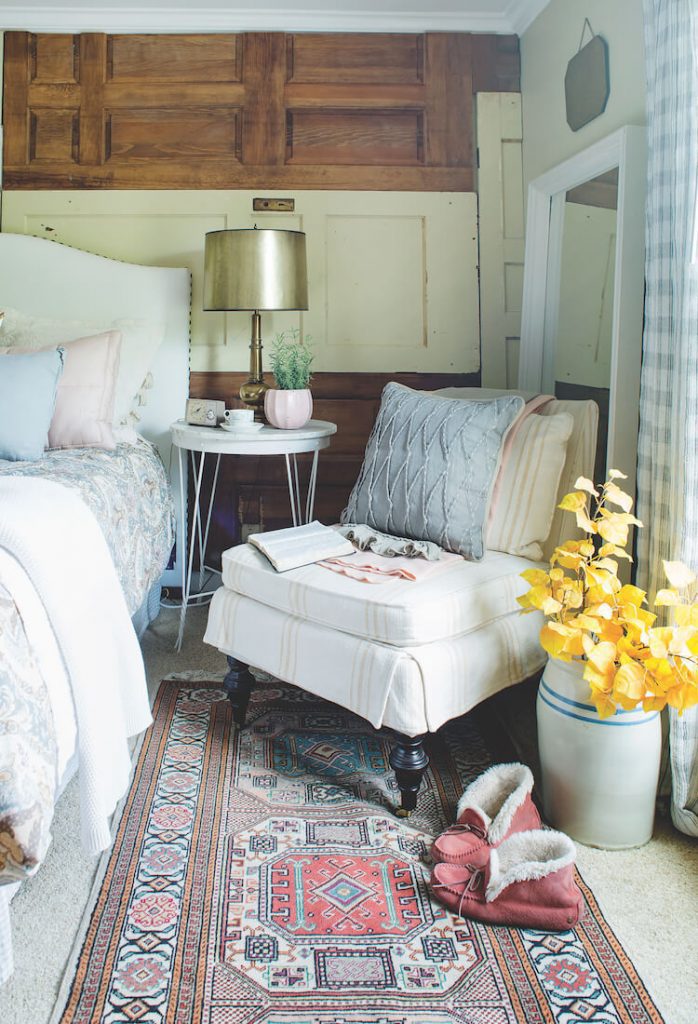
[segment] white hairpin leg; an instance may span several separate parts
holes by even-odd
[[[197,540],[198,540],[199,564],[199,591],[203,583],[202,569],[203,563],[203,533],[201,527],[201,519],[200,496],[199,494],[199,501],[195,502],[194,515],[198,515],[198,520],[199,524]],[[190,453],[193,477],[195,480],[197,475],[196,468],[195,454],[193,450]],[[200,467],[203,460],[203,452],[200,455]]]
[[[298,523],[300,526],[303,522],[301,500],[301,495],[298,470],[297,456],[294,452],[292,456],[294,472],[297,515]]]
[[[289,491],[289,495],[293,522],[294,527],[300,525],[299,504],[296,500],[294,477],[291,468],[291,463],[289,454],[285,454],[285,458]],[[297,471],[295,481],[297,484]]]
[[[316,488],[318,462],[319,458],[319,449],[313,453],[313,457],[307,495],[306,506],[306,522],[309,523],[313,519],[315,494]]]
[[[187,569],[186,506],[185,482],[183,471],[183,451],[182,447],[177,447],[180,494],[180,522],[181,542],[178,553],[181,563],[181,588],[182,596],[180,610],[180,620],[176,648],[177,652],[181,649],[186,613],[185,593]]]
[[[201,550],[199,575],[200,581],[199,585],[201,590],[204,583],[204,577],[206,569],[205,560],[211,519],[217,487],[217,483],[221,458],[221,454],[217,453],[216,462],[213,480],[208,505],[206,523]]]
[[[311,521],[313,514],[316,489],[319,452],[317,449],[313,454],[305,506],[305,516],[303,510],[297,457],[295,453],[285,455],[288,485],[292,516],[294,526],[298,526]]]
[[[200,512],[200,500],[201,486],[205,461],[205,453],[201,451],[198,472],[196,472],[194,454],[192,451],[192,464],[194,469],[195,489],[192,522],[192,531],[189,544],[188,557],[183,567],[183,579],[182,602],[180,614],[180,625],[176,649],[181,651],[187,607],[190,595],[194,548],[198,535],[199,550],[202,551],[202,532]]]

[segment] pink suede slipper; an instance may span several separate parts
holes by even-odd
[[[534,776],[524,764],[513,763],[492,766],[467,787],[458,803],[456,824],[448,829],[435,840],[431,851],[434,861],[480,867],[488,863],[490,850],[512,834],[541,827],[540,817],[531,797]]]
[[[582,895],[574,879],[575,846],[571,839],[562,833],[549,830],[536,830],[517,833],[504,840],[498,849],[491,848],[489,862],[483,867],[436,864],[430,882],[433,895],[456,915],[486,923],[555,931],[565,930],[575,926],[579,920],[583,904]]]

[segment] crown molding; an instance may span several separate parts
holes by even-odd
[[[509,25],[509,31],[519,35],[523,34],[545,7],[549,4],[551,0],[511,0],[506,9],[504,17]]]
[[[549,0],[514,0],[503,13],[471,12],[379,12],[372,10],[347,12],[308,10],[270,9],[205,7],[187,10],[177,6],[103,6],[96,3],[83,6],[43,6],[26,4],[3,5],[0,9],[1,29],[46,32],[164,33],[269,31],[302,32],[400,32],[456,31],[507,34],[518,31],[514,26],[514,18],[528,25]]]

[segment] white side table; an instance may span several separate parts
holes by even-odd
[[[280,430],[266,425],[253,433],[234,432],[218,427],[192,426],[181,419],[170,426],[172,441],[178,452],[180,482],[184,480],[183,462],[186,458],[185,452],[189,450],[194,483],[194,502],[191,537],[182,557],[182,599],[177,649],[181,649],[187,609],[191,593],[191,583],[194,549],[198,542],[200,573],[200,581],[205,569],[205,556],[221,458],[224,455],[247,455],[260,456],[283,455],[285,459],[293,526],[312,520],[316,486],[319,451],[329,446],[331,436],[337,432],[336,424],[327,421],[311,420],[302,428],[294,430]],[[313,452],[311,471],[304,510],[302,504],[296,454]],[[204,524],[201,507],[201,497],[204,468],[207,455],[215,455],[216,461]],[[182,523],[186,524],[186,496],[182,485],[180,494]],[[196,598],[209,597],[212,592],[196,593]]]

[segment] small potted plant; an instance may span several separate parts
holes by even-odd
[[[619,559],[632,560],[626,550],[630,525],[643,526],[631,513],[633,501],[615,482],[626,477],[613,469],[600,492],[591,481],[581,476],[575,483],[577,490],[565,496],[559,507],[574,513],[585,539],[567,541],[554,550],[548,570],[532,568],[521,574],[531,587],[519,600],[524,612],[541,611],[546,619],[539,639],[549,658],[538,689],[537,716],[545,814],[551,822],[583,843],[608,848],[639,846],[651,837],[661,750],[660,712],[667,704],[682,712],[698,702],[698,603],[695,574],[680,562],[663,562],[670,587],[657,593],[654,606],[672,606],[672,624],[662,627],[646,606],[646,592],[618,579]]]
[[[276,334],[271,355],[271,366],[277,387],[269,389],[265,395],[264,411],[268,422],[275,427],[285,429],[296,429],[305,425],[312,415],[313,403],[309,385],[311,378],[310,370],[313,359],[310,336],[301,339],[298,328]]]

